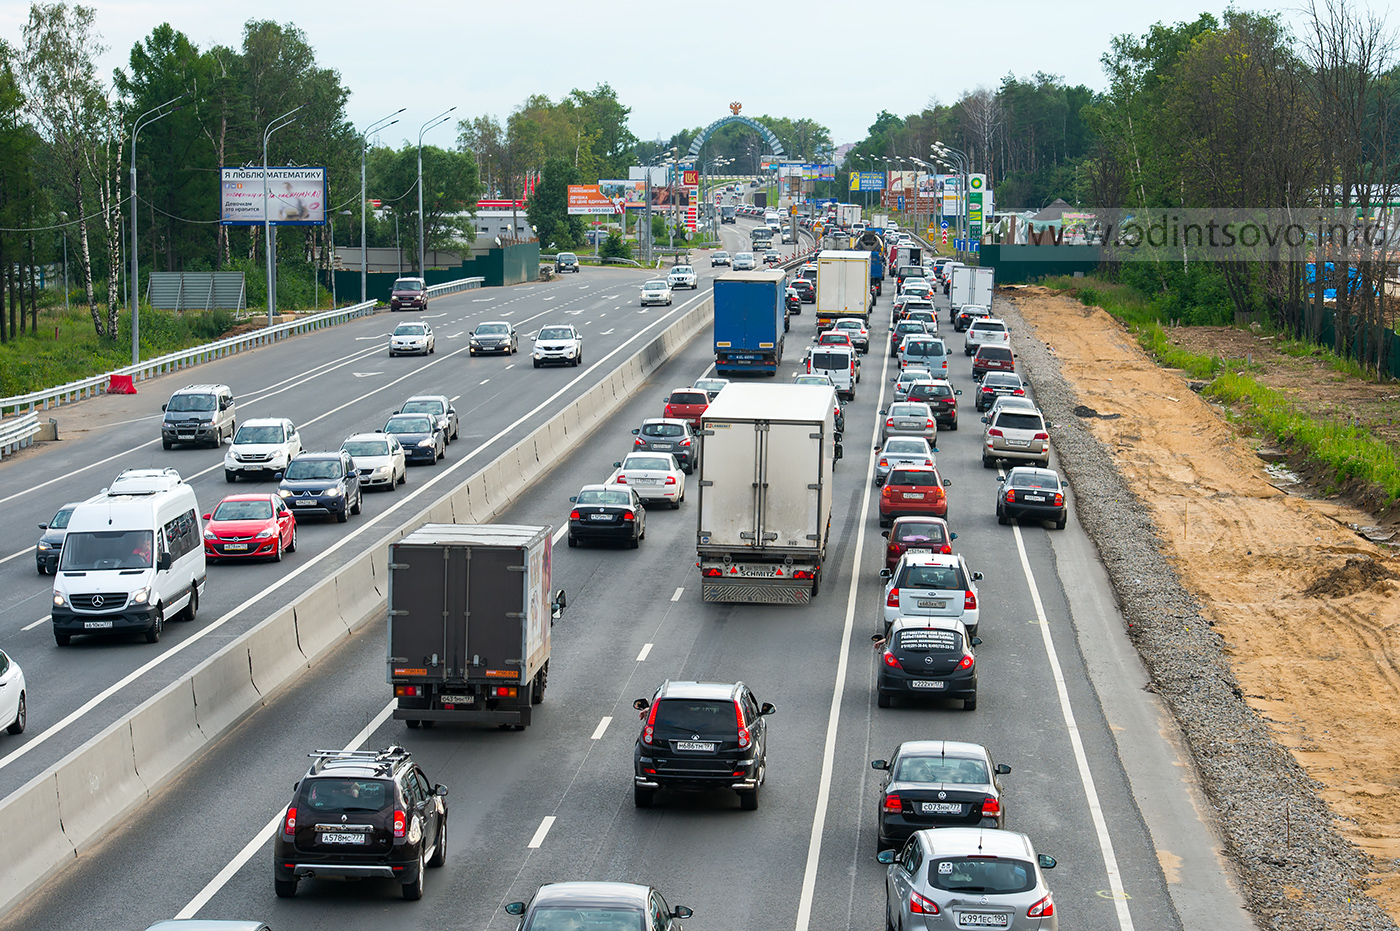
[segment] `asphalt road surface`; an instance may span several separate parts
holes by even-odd
[[[877,657],[868,638],[880,628],[882,555],[872,477],[876,416],[894,377],[882,350],[888,323],[889,294],[880,301],[856,399],[847,407],[846,455],[837,468],[832,543],[821,593],[809,607],[703,604],[695,568],[693,497],[679,511],[654,510],[641,549],[566,547],[557,534],[553,586],[567,590],[570,606],[555,628],[549,692],[526,732],[450,727],[411,731],[388,718],[383,623],[374,622],[218,743],[115,833],[0,922],[0,930],[51,931],[109,926],[114,914],[130,929],[167,917],[258,918],[284,929],[456,928],[505,931],[516,924],[500,907],[551,881],[584,879],[650,882],[696,912],[690,929],[860,929],[881,927],[885,870],[874,861],[878,778],[868,765],[906,739],[943,738],[982,742],[1014,770],[1005,780],[1008,828],[1024,831],[1060,864],[1049,876],[1062,928],[1116,931],[1182,929],[1174,893],[1221,917],[1214,927],[1240,927],[1237,910],[1163,738],[1152,727],[1119,734],[1121,719],[1152,720],[1152,707],[1117,624],[1095,629],[1082,615],[1110,603],[1089,542],[1072,519],[1066,531],[998,526],[993,516],[994,474],[979,465],[979,424],[959,335],[948,333],[956,386],[964,390],[961,431],[939,433],[939,467],[950,480],[951,522],[972,569],[983,572],[978,710],[968,713],[952,700],[877,710],[873,688]],[[446,866],[429,874],[423,902],[404,902],[393,884],[304,881],[294,900],[273,897],[270,835],[313,748],[406,745],[431,778],[450,786],[450,852]],[[758,812],[743,812],[732,793],[664,798],[654,810],[635,810],[631,790],[632,748],[640,725],[630,703],[668,678],[746,682],[778,711],[769,724],[769,777]],[[702,333],[582,447],[563,460],[502,521],[561,526],[578,486],[603,480],[630,444],[630,428],[660,411],[662,394],[710,371],[710,338]],[[788,382],[812,333],[810,308],[793,322],[780,382]],[[1152,837],[1178,830],[1182,846],[1166,851]],[[110,644],[92,652],[115,656],[141,647]]]

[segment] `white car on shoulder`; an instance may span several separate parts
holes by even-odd
[[[226,482],[235,482],[240,475],[268,477],[275,473],[284,471],[291,460],[302,451],[301,438],[292,421],[286,418],[263,418],[244,421],[239,427],[224,460]]]
[[[665,500],[673,510],[679,508],[685,493],[685,475],[673,455],[657,453],[632,453],[620,462],[614,463],[615,470],[605,484],[614,485],[627,485],[633,488],[644,501]]]
[[[643,307],[654,304],[664,304],[668,306],[672,304],[672,289],[665,279],[657,279],[646,282],[641,289],[640,303]]]
[[[377,432],[355,434],[347,438],[342,444],[341,449],[350,454],[360,475],[361,487],[386,487],[391,491],[406,481],[406,454],[397,437],[392,434]]]
[[[683,288],[698,289],[698,279],[693,267],[689,265],[676,265],[670,271],[667,278],[667,283],[672,290]]]

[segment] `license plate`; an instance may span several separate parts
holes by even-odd
[[[231,543],[229,544],[223,544],[223,549],[227,551],[246,551],[248,548],[248,544],[244,543],[235,544]]]
[[[475,695],[452,695],[444,694],[439,696],[439,699],[442,704],[451,704],[455,705],[462,704],[474,704]]]
[[[712,742],[678,741],[676,745],[678,751],[694,751],[713,752],[716,748],[716,744]]]
[[[989,928],[1005,928],[1009,926],[1009,916],[1002,914],[967,912],[961,912],[958,916],[958,927]]]
[[[911,688],[920,689],[940,690],[945,687],[945,683],[940,680],[911,680]],[[924,809],[927,814],[929,810],[928,806],[934,803],[924,803]],[[953,806],[954,811],[960,810],[958,806]]]
[[[776,567],[770,566],[750,566],[740,565],[738,575],[746,577],[758,577],[763,578],[772,577],[776,577]]]
[[[1030,441],[1026,440],[1022,440],[1008,439],[1006,442],[1009,447],[1027,447]]]
[[[295,500],[294,503],[297,506],[308,506],[316,504],[316,501],[313,499],[307,499],[303,500]]]
[[[613,519],[612,515],[606,514],[593,514],[588,516],[590,520],[604,520],[604,521]]]
[[[925,814],[961,814],[962,810],[962,805],[958,803],[938,802],[921,802],[921,812]]]
[[[330,845],[360,845],[366,843],[366,835],[361,833],[326,833],[319,836],[320,843]]]
[[[102,621],[88,621],[84,623],[84,629],[92,630],[101,629],[109,629],[113,628],[113,621],[109,620]]]
[[[653,485],[660,484],[662,480],[655,478],[638,478],[634,480],[635,484]]]
[[[1043,502],[1046,500],[1044,496],[1040,495],[1033,495],[1027,494],[1024,499],[1028,502]]]
[[[907,493],[908,492],[902,494],[905,499],[912,499],[921,500],[925,498],[925,493]]]
[[[917,606],[923,608],[928,608],[941,609],[945,608],[947,603],[946,600],[933,600],[923,599],[917,601]]]
[[[659,450],[668,450],[672,449],[672,444],[653,444],[652,448]]]
[[[916,421],[904,421],[896,423],[899,428],[914,428],[922,425]]]
[[[906,548],[906,553],[917,554],[931,554],[932,552],[931,548],[915,547]]]

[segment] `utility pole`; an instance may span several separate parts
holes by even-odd
[[[268,141],[273,133],[295,121],[295,114],[303,108],[304,104],[274,119],[268,126],[263,135],[263,164],[262,168],[263,186],[263,204],[266,258],[268,317],[268,326],[272,327],[275,313],[276,288],[275,277],[275,246],[272,239],[272,226],[270,221],[271,209],[268,187]]]
[[[141,115],[134,123],[131,140],[131,164],[130,168],[131,190],[131,245],[129,282],[132,319],[132,365],[138,364],[140,359],[139,338],[139,278],[137,232],[137,218],[138,212],[136,153],[137,138],[141,129],[167,116],[180,108],[165,109],[188,95],[182,94]],[[65,253],[67,231],[65,226]]]
[[[422,138],[426,131],[446,121],[449,114],[455,110],[455,106],[432,118],[420,127],[418,138],[417,188],[418,194],[418,270],[420,276],[426,278],[425,271],[424,218],[422,147]]]
[[[379,129],[385,128],[398,122],[394,117],[407,109],[401,107],[400,110],[372,124],[365,130],[360,139],[361,159],[361,197],[360,264],[361,276],[360,303],[367,302],[367,258],[366,235],[367,192],[366,187],[366,156],[367,138],[369,134]]]

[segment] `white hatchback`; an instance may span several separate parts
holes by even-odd
[[[627,485],[633,488],[643,501],[664,500],[674,509],[678,509],[683,501],[685,492],[685,474],[672,454],[648,453],[635,453],[614,464],[615,470],[605,484],[612,485]]]

